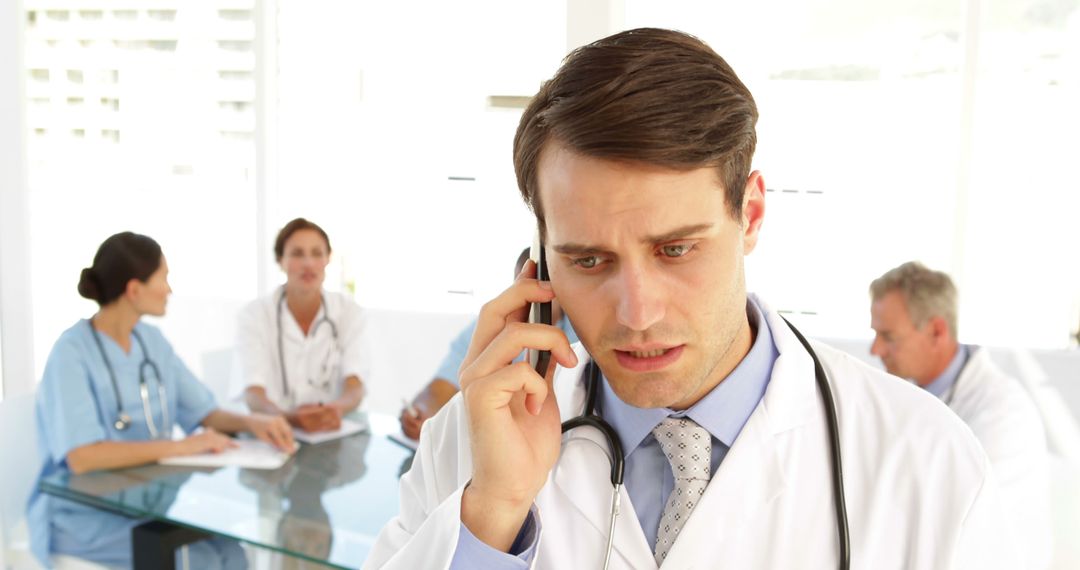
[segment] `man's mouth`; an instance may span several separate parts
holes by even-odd
[[[685,345],[663,347],[626,347],[626,350],[614,349],[617,360],[622,367],[637,372],[646,372],[660,370],[676,362],[680,357]]]
[[[629,351],[630,355],[636,358],[650,358],[659,356],[665,353],[669,349],[653,349],[655,350],[643,351]]]

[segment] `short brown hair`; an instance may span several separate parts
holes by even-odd
[[[544,231],[544,215],[537,188],[537,170],[541,154],[547,143],[554,141],[581,155],[616,161],[643,163],[679,170],[716,166],[731,216],[739,220],[746,181],[756,143],[757,107],[751,94],[728,64],[701,40],[681,32],[649,28],[621,32],[572,51],[553,78],[544,83],[523,113],[514,141],[514,163],[519,189]]]
[[[916,261],[910,261],[888,271],[870,284],[871,300],[876,301],[893,291],[899,292],[903,298],[913,324],[918,328],[923,327],[932,317],[939,316],[945,320],[949,328],[949,333],[953,340],[957,340],[957,289],[948,274],[930,269]]]
[[[316,231],[322,236],[326,244],[328,254],[332,251],[328,235],[320,226],[301,217],[294,219],[286,224],[279,232],[276,238],[274,246],[274,251],[276,259],[279,263],[284,255],[284,248],[287,241],[295,232],[307,229]]]

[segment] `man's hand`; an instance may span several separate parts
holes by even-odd
[[[284,417],[254,413],[247,416],[247,430],[259,439],[271,445],[284,452],[291,453],[295,451],[295,444],[291,427]]]
[[[535,264],[529,262],[512,286],[483,307],[460,376],[464,402],[468,411],[473,467],[472,479],[463,496],[461,520],[477,538],[495,548],[507,551],[518,533],[532,503],[558,458],[561,441],[560,416],[551,386],[556,362],[566,367],[576,366],[577,359],[564,333],[556,326],[525,323],[530,302],[549,302],[555,297],[550,285],[534,280]],[[551,350],[553,362],[543,378],[527,362],[511,363],[524,349]]]

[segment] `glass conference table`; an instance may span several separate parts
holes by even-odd
[[[358,568],[365,560],[379,531],[398,511],[398,479],[411,465],[413,452],[389,439],[387,434],[398,431],[397,419],[387,415],[371,414],[371,431],[315,445],[304,444],[286,464],[275,470],[259,470],[228,467],[213,469],[152,465],[113,471],[50,477],[40,483],[43,492],[132,517],[149,519],[132,532],[136,568],[171,569],[176,547],[216,534],[335,568]]]

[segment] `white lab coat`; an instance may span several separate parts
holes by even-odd
[[[1007,375],[993,363],[987,350],[980,347],[970,347],[972,353],[957,380],[951,398],[945,397],[949,407],[969,426],[987,454],[1000,489],[1003,510],[1013,524],[1017,535],[1017,546],[1027,563],[1026,568],[1037,569],[1047,568],[1052,558],[1053,538],[1050,526],[1048,461],[1044,428],[1037,408],[1021,384]]]
[[[280,303],[282,288],[278,287],[273,293],[249,303],[241,312],[238,319],[237,348],[239,367],[230,384],[230,398],[238,398],[249,385],[265,387],[268,398],[278,406],[287,410],[300,405],[333,400],[340,396],[345,378],[353,375],[366,379],[371,360],[364,335],[365,321],[362,309],[348,296],[337,292],[324,292],[325,305],[320,308],[309,332],[306,336],[285,303]],[[282,342],[289,387],[285,393],[278,347],[279,334]],[[321,320],[328,318],[337,329],[337,338],[332,334],[333,328]],[[278,317],[280,305],[280,330]]]
[[[1020,568],[1002,516],[988,460],[970,431],[939,400],[911,385],[873,369],[836,350],[817,344],[815,350],[830,380],[838,411],[853,568],[895,569]],[[838,546],[827,424],[811,358],[778,315],[760,302],[779,352],[766,393],[728,453],[666,559],[663,568],[837,568]],[[363,568],[398,569],[447,569],[459,538],[461,494],[472,473],[465,409],[459,395],[425,426],[412,468],[401,480],[401,513],[382,530]],[[593,429],[578,429],[565,436],[561,456],[535,501],[541,528],[533,569],[601,568],[606,547],[611,491],[605,441]],[[622,490],[622,510],[616,526],[611,568],[656,569],[656,565],[629,498]],[[556,392],[564,420],[581,413],[584,400],[583,366],[556,372]],[[586,362],[584,349],[577,345],[581,364]]]

